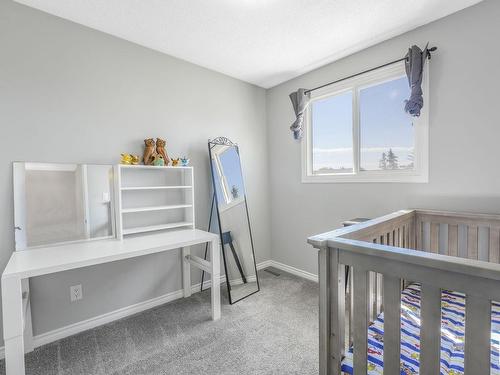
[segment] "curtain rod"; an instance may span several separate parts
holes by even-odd
[[[378,66],[349,76],[347,77],[330,82],[317,87],[310,89],[304,91],[304,94],[307,94],[311,92],[339,82],[370,72],[399,62],[404,61],[408,58],[404,57]],[[432,47],[427,49],[427,57],[425,58],[431,59],[431,52],[437,51],[437,47]]]

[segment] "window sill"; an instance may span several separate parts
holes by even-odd
[[[402,173],[394,172],[389,174],[387,173],[378,173],[376,172],[372,173],[367,172],[359,174],[314,175],[302,175],[302,183],[428,183],[429,179],[427,174],[422,174],[415,172],[400,172]]]

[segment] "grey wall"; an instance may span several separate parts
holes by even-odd
[[[117,163],[121,152],[141,153],[144,137],[166,137],[168,153],[173,156],[189,155],[195,168],[197,227],[205,229],[210,198],[207,138],[224,135],[240,144],[258,262],[270,259],[270,224],[269,215],[265,96],[265,90],[78,25],[5,0],[0,0],[0,117],[1,137],[0,160],[0,245],[0,270],[4,267],[13,249],[12,161],[21,160],[59,162]],[[179,253],[171,253],[57,274],[33,279],[31,285],[35,334],[41,333],[180,289],[181,283]],[[84,300],[70,304],[69,285],[83,284]]]
[[[311,272],[316,272],[316,254],[305,242],[307,236],[338,227],[342,220],[358,216],[374,216],[405,207],[423,207],[500,213],[499,129],[496,113],[500,80],[498,43],[497,39],[500,2],[490,0],[319,69],[266,91],[261,89],[176,59],[4,0],[0,0],[0,123],[1,131],[0,166],[0,201],[4,214],[0,215],[0,269],[4,266],[13,249],[12,160],[27,160],[63,162],[115,163],[121,152],[140,152],[144,137],[165,136],[170,155],[189,155],[196,169],[197,226],[203,228],[208,215],[209,173],[206,140],[221,133],[240,143],[258,262],[269,259],[271,246],[273,259]],[[423,45],[427,40],[440,47],[431,64],[430,105],[430,184],[301,184],[300,179],[300,144],[292,140],[288,127],[294,118],[287,95],[299,87],[312,87],[359,71],[401,56],[411,43]],[[35,333],[41,333],[157,296],[180,288],[179,253],[171,253],[62,273],[31,280]],[[84,299],[78,303],[69,303],[69,285],[83,283]]]
[[[321,68],[268,90],[267,95],[267,112],[271,167],[272,237],[272,256],[274,260],[311,272],[317,273],[317,260],[315,251],[304,242],[308,236],[336,228],[343,220],[359,216],[372,217],[403,208],[418,207],[500,213],[500,149],[498,145],[500,126],[498,119],[500,75],[498,64],[500,53],[498,46],[500,1],[488,0],[480,4]],[[409,46],[416,43],[422,46],[428,41],[439,48],[430,64],[430,182],[426,184],[393,184],[371,183],[341,184],[301,184],[300,144],[293,140],[288,128],[294,118],[288,94],[300,87],[313,87],[401,57]]]

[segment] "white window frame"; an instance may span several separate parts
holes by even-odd
[[[420,117],[412,118],[415,129],[414,162],[415,169],[411,170],[369,171],[359,171],[360,149],[360,130],[358,103],[360,89],[379,84],[406,75],[405,71],[404,62],[401,62],[387,66],[312,92],[310,104],[305,114],[305,126],[302,144],[302,183],[309,183],[378,182],[393,183],[427,183],[429,178],[429,64],[425,64],[422,84],[424,104]],[[352,173],[325,174],[321,175],[313,174],[312,169],[313,148],[312,141],[312,102],[352,90],[353,94],[352,105],[353,115],[353,155],[354,167]]]
[[[226,178],[220,157],[221,154],[231,147],[227,146],[226,147],[222,147],[218,150],[214,152],[214,158],[217,174],[221,182],[223,195],[224,195],[224,202],[218,202],[221,212],[225,211],[244,202],[245,198],[244,194],[237,198],[233,198],[230,192],[230,188]]]

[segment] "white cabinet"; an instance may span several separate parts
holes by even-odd
[[[116,211],[116,225],[118,238],[122,239],[124,235],[177,228],[194,228],[194,184],[193,167],[177,167],[167,166],[161,167],[153,166],[115,165],[114,170],[115,175]]]

